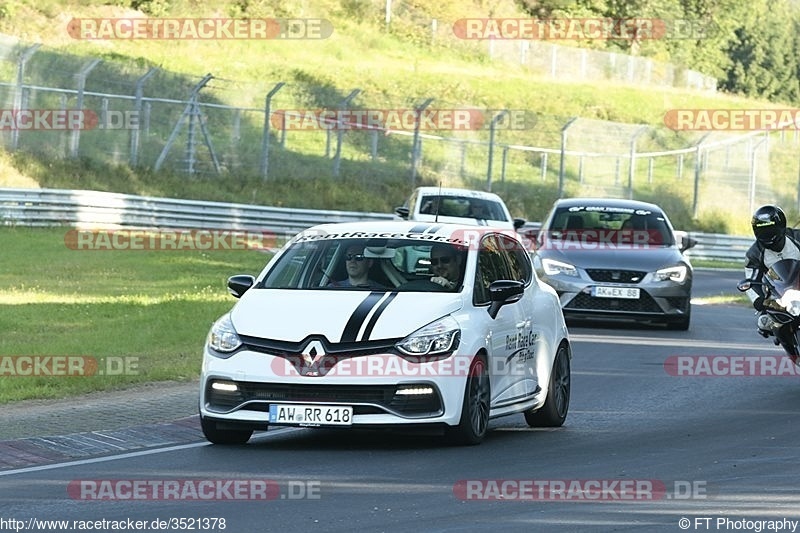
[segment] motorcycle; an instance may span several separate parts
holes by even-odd
[[[776,345],[781,345],[794,364],[800,366],[800,260],[792,259],[782,259],[775,263],[765,274],[762,280],[746,279],[739,282],[737,286],[739,291],[745,292],[755,285],[761,285],[764,289],[765,297],[764,301],[765,311],[759,319],[759,329],[769,331],[773,337]]]

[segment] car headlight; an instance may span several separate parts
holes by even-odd
[[[458,324],[452,317],[448,316],[422,327],[395,345],[405,355],[422,356],[434,356],[448,354],[457,348],[460,335],[460,329]]]
[[[570,264],[546,258],[542,260],[542,268],[547,275],[554,275],[561,274],[569,276],[578,277],[578,272],[576,267]]]
[[[208,346],[213,350],[222,354],[229,354],[242,345],[241,341],[233,326],[230,314],[228,313],[216,321],[209,332],[207,339]]]
[[[800,291],[791,289],[793,290],[787,290],[783,296],[776,301],[786,310],[786,312],[795,317],[800,316]]]
[[[654,273],[653,277],[655,281],[672,281],[678,283],[683,283],[687,277],[688,269],[684,264],[672,267],[664,268],[659,270]]]

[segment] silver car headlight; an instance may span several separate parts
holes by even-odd
[[[421,328],[395,345],[405,355],[420,356],[434,356],[448,354],[457,348],[460,335],[460,328],[457,322],[451,316],[447,316]]]
[[[542,258],[542,268],[547,275],[556,275],[561,274],[574,277],[578,277],[578,272],[575,266],[567,263],[546,258]]]
[[[688,269],[684,264],[672,267],[664,268],[656,271],[653,275],[653,279],[656,281],[672,281],[678,283],[683,283],[687,277]]]
[[[800,316],[800,291],[792,289],[793,290],[787,290],[783,296],[776,301],[786,310],[786,312],[795,317]]]
[[[229,312],[217,320],[210,329],[207,339],[208,347],[219,353],[221,357],[229,357],[233,351],[240,347],[242,343],[238,335],[233,326]]]

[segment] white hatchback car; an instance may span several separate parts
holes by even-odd
[[[522,412],[530,426],[561,426],[569,406],[571,348],[557,293],[536,277],[527,252],[514,231],[463,225],[387,221],[322,225],[303,232],[286,244],[256,277],[241,274],[228,279],[228,289],[240,301],[212,326],[205,345],[200,386],[200,413],[203,432],[210,442],[222,444],[245,443],[255,430],[265,430],[270,426],[335,427],[440,426],[455,443],[476,444],[484,438],[490,418]]]
[[[519,229],[525,224],[526,220],[521,218],[513,218],[502,198],[495,194],[482,191],[454,188],[426,187],[418,187],[413,192],[404,205],[395,209],[395,213],[403,219],[427,222],[444,222],[474,225],[486,225],[510,229]]]

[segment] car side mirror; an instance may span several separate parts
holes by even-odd
[[[524,293],[524,282],[513,280],[498,280],[493,282],[489,285],[490,305],[488,311],[491,317],[494,319],[502,306],[518,301]]]
[[[236,275],[228,278],[227,283],[228,290],[233,297],[239,298],[254,285],[255,281],[254,277],[250,275]]]
[[[399,216],[404,219],[408,219],[409,213],[409,208],[407,207],[401,206],[403,207],[396,207],[395,209],[395,213]]]
[[[674,234],[676,238],[679,242],[679,251],[683,252],[697,245],[698,241],[690,236],[689,236],[688,232],[676,230]]]
[[[682,252],[694,247],[698,244],[697,240],[687,235],[682,241],[681,246],[680,248]]]
[[[513,226],[515,230],[518,230],[523,227],[526,223],[526,219],[520,218],[514,218],[513,221]]]

